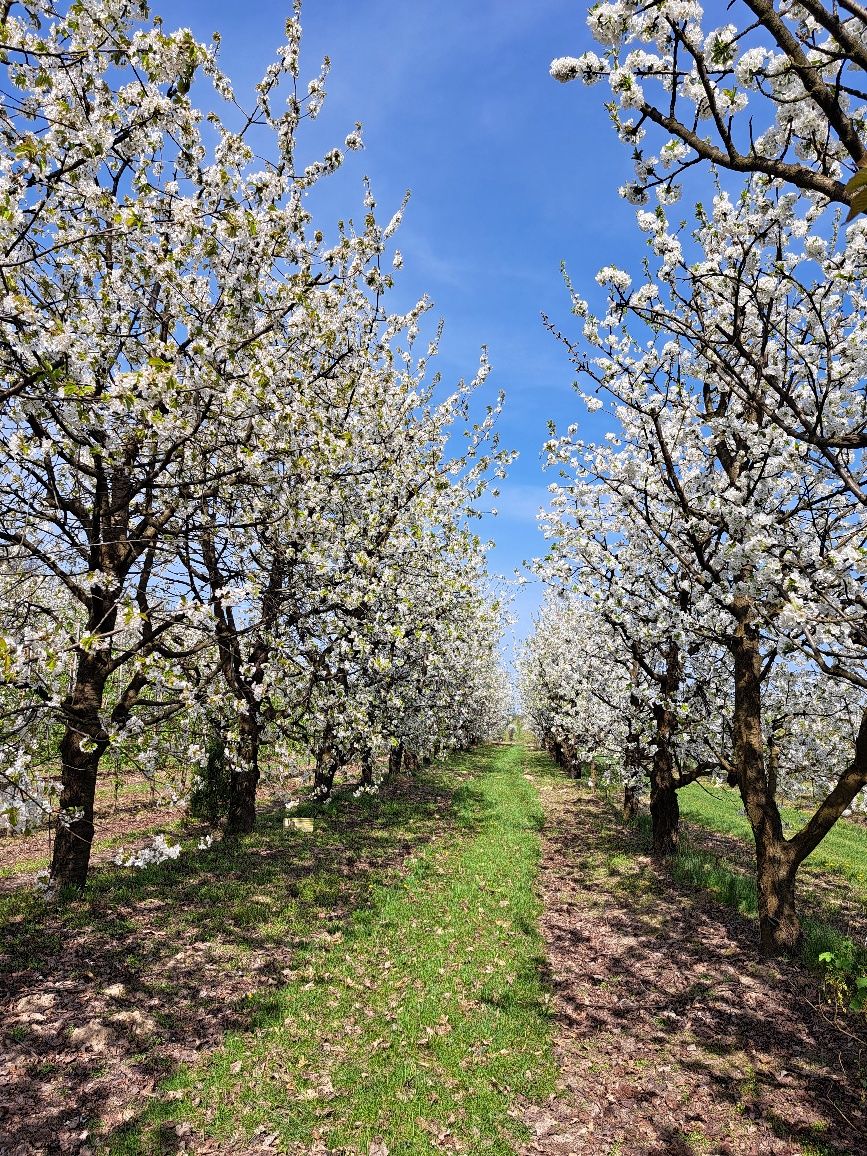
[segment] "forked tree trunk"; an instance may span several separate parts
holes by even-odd
[[[734,730],[734,768],[731,777],[738,786],[755,839],[757,870],[756,874],[761,946],[764,955],[798,954],[804,938],[797,910],[795,888],[797,871],[802,861],[812,852],[867,783],[867,708],[863,711],[853,760],[803,828],[786,840],[776,799],[776,768],[765,765],[762,735],[761,663],[760,644],[751,604],[744,598],[735,607],[737,625],[731,644],[735,675]]]
[[[765,955],[797,954],[802,942],[802,933],[795,902],[795,880],[798,863],[792,846],[785,839],[779,809],[765,765],[762,729],[761,670],[760,641],[751,604],[744,598],[736,607],[737,624],[731,645],[734,667],[735,687],[733,721],[734,774],[753,833],[756,851],[756,877],[761,949]]]
[[[61,778],[60,815],[56,831],[50,871],[51,884],[54,889],[69,887],[82,889],[86,881],[94,832],[94,804],[99,762],[107,746],[108,737],[102,724],[101,715],[107,672],[99,652],[93,655],[81,655],[78,662],[74,684],[64,704],[65,728],[60,748],[61,758]]]

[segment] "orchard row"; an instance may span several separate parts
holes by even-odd
[[[523,697],[535,727],[558,759],[571,768],[593,760],[622,771],[627,813],[649,781],[654,848],[663,855],[677,848],[678,789],[706,774],[737,786],[755,838],[761,940],[765,952],[796,951],[802,937],[794,890],[798,867],[867,785],[867,228],[864,221],[867,26],[857,5],[743,0],[726,8],[733,23],[711,28],[698,3],[664,0],[643,5],[617,0],[595,6],[587,19],[599,50],[553,63],[556,79],[609,82],[613,99],[608,107],[619,135],[632,149],[636,177],[620,192],[637,205],[637,224],[648,240],[644,267],[631,273],[612,264],[597,275],[606,303],[597,310],[570,284],[577,331],[564,334],[588,411],[606,410],[610,429],[597,444],[579,439],[576,425],[547,442],[547,460],[559,472],[544,525],[551,549],[538,568],[553,587],[522,660]],[[808,802],[812,815],[799,831],[783,830],[781,799]],[[674,209],[685,186],[704,198],[693,210]]]
[[[387,307],[400,214],[380,225],[369,190],[357,226],[313,221],[307,198],[344,160],[337,147],[307,166],[298,161],[298,137],[323,106],[327,66],[305,86],[299,74],[300,12],[287,22],[285,43],[245,106],[218,65],[216,44],[198,44],[187,29],[170,33],[135,0],[34,0],[2,5],[0,128],[0,681],[0,812],[7,831],[53,823],[52,886],[84,885],[94,833],[94,800],[101,769],[109,760],[152,776],[169,765],[205,772],[216,750],[230,772],[227,832],[252,829],[260,771],[312,763],[316,795],[326,797],[340,768],[352,764],[371,788],[382,767],[477,741],[499,726],[510,694],[497,659],[502,615],[485,571],[485,546],[471,529],[478,502],[507,462],[493,428],[501,400],[474,424],[469,404],[488,367],[449,394],[427,367],[437,348],[420,337],[428,302],[398,314]],[[363,147],[357,125],[343,147]],[[192,104],[192,86],[208,112]]]

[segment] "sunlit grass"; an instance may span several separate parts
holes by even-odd
[[[841,819],[804,863],[804,869],[835,872],[845,878],[861,901],[867,902],[867,830],[856,823]],[[682,817],[710,829],[739,838],[752,847],[753,837],[737,791],[724,787],[709,787],[694,782],[679,792]],[[787,835],[802,827],[809,817],[810,812],[792,807],[783,807],[782,816]]]
[[[109,1150],[116,1155],[160,1153],[163,1140],[179,1123],[190,1123],[193,1132],[223,1139],[273,1133],[277,1150],[318,1136],[329,1146],[365,1151],[379,1139],[391,1152],[427,1154],[442,1151],[453,1135],[471,1152],[512,1153],[523,1131],[509,1111],[519,1094],[538,1100],[553,1091],[555,1080],[535,885],[542,815],[535,789],[524,777],[525,751],[516,745],[473,754],[441,772],[452,788],[443,834],[415,855],[401,879],[372,884],[366,902],[326,934],[302,947],[284,985],[263,990],[250,1000],[251,1030],[231,1035],[208,1061],[178,1071],[143,1117],[112,1137]],[[297,896],[287,896],[285,879],[256,883],[257,896],[240,897],[237,881],[222,882],[224,911],[236,923],[248,918],[259,943],[287,935],[304,936],[329,926],[313,919],[312,906],[326,913],[335,883],[325,869],[298,881]],[[415,821],[411,800],[395,803],[369,801],[370,835],[394,839],[402,822],[409,833]],[[340,837],[333,808],[317,814],[316,840]]]

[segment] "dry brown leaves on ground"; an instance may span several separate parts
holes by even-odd
[[[227,1031],[251,1027],[250,996],[288,981],[308,945],[335,940],[354,907],[366,902],[371,885],[400,876],[419,847],[441,833],[450,798],[407,779],[389,783],[388,798],[411,797],[418,820],[411,830],[372,825],[361,806],[347,805],[339,823],[324,820],[316,840],[283,837],[278,818],[277,834],[240,849],[231,870],[220,869],[220,848],[184,866],[173,886],[156,875],[148,894],[114,907],[108,895],[69,907],[44,905],[37,924],[22,917],[7,925],[8,942],[0,943],[0,1156],[91,1156],[101,1149],[100,1139],[138,1116],[163,1079],[181,1064],[196,1062],[221,1043]],[[283,904],[301,906],[296,935],[265,934],[262,929]],[[262,1137],[245,1148],[196,1143],[196,1153],[231,1152],[238,1156],[272,1150]],[[173,1135],[169,1152],[189,1151],[184,1135]],[[310,901],[297,898],[306,886],[311,889]]]
[[[867,1152],[867,1033],[852,1020],[837,1022],[819,1002],[816,979],[794,964],[760,959],[756,928],[733,911],[676,885],[664,869],[639,852],[606,803],[585,795],[571,782],[539,782],[546,811],[541,887],[545,908],[543,927],[553,983],[557,1045],[563,1088],[547,1105],[526,1107],[525,1119],[533,1134],[524,1156],[785,1156]]]

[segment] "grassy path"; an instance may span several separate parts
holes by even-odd
[[[543,927],[552,974],[557,1049],[564,1089],[555,1100],[526,1112],[535,1136],[526,1151],[534,1156],[859,1156],[867,1150],[866,1032],[854,1022],[837,1021],[817,996],[817,976],[799,965],[759,958],[755,923],[702,889],[683,886],[670,870],[651,861],[635,831],[625,828],[608,802],[575,783],[552,775],[548,761],[539,755],[533,772],[547,814],[540,881],[545,904]]]
[[[15,1156],[35,1153],[314,1152],[515,1152],[524,1130],[513,1106],[522,1097],[543,1097],[555,1083],[547,995],[540,978],[539,906],[533,886],[538,865],[541,815],[537,793],[523,775],[523,751],[517,747],[488,749],[391,783],[374,798],[343,795],[327,808],[309,809],[315,832],[285,832],[279,811],[262,814],[256,835],[199,852],[191,840],[180,860],[142,871],[98,867],[83,899],[51,907],[24,890],[0,898],[0,1151]]]
[[[342,795],[329,807],[307,809],[314,831],[284,831],[279,811],[265,812],[254,837],[197,852],[193,841],[180,860],[138,872],[97,869],[85,899],[50,908],[22,891],[0,898],[0,1087],[0,1150],[10,1156],[166,1156],[182,1152],[218,1156],[399,1156],[453,1153],[537,1156],[858,1156],[867,1150],[867,1042],[818,1006],[815,976],[795,965],[760,961],[752,922],[644,856],[638,834],[623,827],[608,802],[556,774],[547,758],[517,745],[483,750],[387,785],[377,798]]]
[[[531,888],[538,858],[539,807],[532,789],[519,773],[520,751],[512,747],[474,756],[462,764],[471,774],[454,797],[460,832],[435,844],[415,862],[399,886],[382,888],[328,951],[309,953],[289,985],[257,1002],[254,1034],[234,1036],[207,1064],[184,1072],[173,1084],[184,1098],[173,1103],[171,1115],[220,1138],[267,1133],[278,1150],[312,1139],[367,1152],[373,1144],[406,1154],[457,1151],[512,1152],[515,1129],[506,1111],[519,1090],[536,1098],[551,1088],[552,1073],[545,1002],[539,979],[538,907]],[[142,1151],[139,1139],[116,1147],[115,1151]]]

